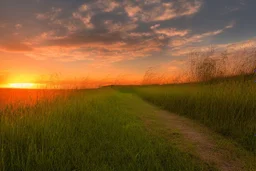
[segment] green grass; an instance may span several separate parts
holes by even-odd
[[[210,83],[205,83],[177,85],[151,86],[119,87],[120,90],[125,92],[129,91],[137,94],[144,99],[154,104],[172,112],[186,116],[195,120],[197,120],[219,133],[228,137],[230,137],[239,143],[245,148],[250,151],[256,152],[256,100],[256,84],[252,79],[242,80],[233,79],[225,81],[226,80]]]
[[[0,110],[0,170],[4,171],[31,170],[91,170],[115,170],[119,171],[144,170],[178,170],[183,171],[204,170],[205,166],[199,161],[169,145],[167,141],[157,136],[153,136],[147,131],[143,122],[140,117],[152,111],[139,108],[139,102],[136,97],[131,95],[120,93],[108,88],[103,89],[80,91],[74,91],[66,98],[60,96],[51,102],[47,101],[38,101],[34,106],[27,106],[25,105],[17,107],[13,106]]]

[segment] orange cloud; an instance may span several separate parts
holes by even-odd
[[[52,21],[54,21],[58,16],[62,10],[63,9],[59,8],[52,7],[50,11],[45,13],[38,13],[36,14],[36,18],[39,20],[44,20],[48,19]]]
[[[180,0],[178,1],[166,3],[161,3],[158,1],[154,1],[153,0],[154,6],[150,8],[145,7],[150,4],[148,0],[147,2],[149,3],[141,3],[137,6],[129,4],[125,4],[125,9],[129,17],[131,17],[133,21],[140,20],[144,22],[161,21],[170,20],[179,17],[186,16],[190,16],[198,12],[200,9],[202,5],[202,0],[195,0],[191,1],[185,0]]]
[[[238,51],[243,51],[241,50],[250,49],[256,47],[256,38],[254,38],[249,40],[234,43],[220,44],[216,44],[211,46],[215,48],[216,52],[217,51],[227,50],[228,53],[234,53]],[[205,52],[209,50],[209,46],[207,45],[203,45],[205,46],[196,46],[178,47],[173,49],[169,52],[174,56],[185,56],[192,52],[196,51],[197,52]]]
[[[16,24],[15,27],[17,30],[21,29],[22,27],[22,25],[20,24]]]
[[[88,10],[89,10],[89,8],[87,4],[84,4],[82,5],[78,8],[79,13],[80,12],[84,12]]]
[[[111,12],[117,8],[121,6],[120,5],[117,1],[111,0],[96,0],[94,1],[89,3],[85,3],[81,5],[78,9],[79,12],[88,12],[92,13],[92,11],[101,12]]]
[[[188,34],[189,32],[189,30],[178,30],[175,28],[165,28],[161,29],[154,29],[154,31],[155,33],[164,35],[168,37],[171,37],[178,36],[182,37]]]
[[[133,17],[137,15],[142,9],[138,6],[133,6],[127,5],[126,7],[125,5],[125,10],[127,13],[129,17]]]
[[[130,35],[128,36],[135,37],[149,37],[153,35],[152,33],[148,32],[133,32],[128,34]]]
[[[229,25],[228,25],[222,29],[217,30],[204,33],[200,34],[198,34],[188,37],[174,39],[170,41],[169,46],[171,47],[175,47],[184,46],[188,44],[199,42],[201,42],[206,38],[212,36],[218,35],[222,33],[227,29],[233,28],[234,24],[233,23]]]
[[[99,1],[102,6],[101,8],[105,11],[103,12],[110,12],[114,10],[115,9],[121,5],[118,3],[118,2],[110,0],[102,0],[100,1]]]
[[[160,24],[156,24],[151,27],[152,31],[146,32],[138,32],[134,31],[138,28],[138,20],[146,22],[167,20],[181,16],[191,15],[199,11],[202,4],[202,0],[195,0],[191,1],[185,0],[181,0],[169,3],[162,3],[161,0],[145,1],[138,0],[136,5],[129,1],[120,2],[111,0],[104,1],[103,0],[99,0],[85,3],[80,6],[67,18],[61,19],[59,14],[62,12],[62,8],[52,8],[48,13],[40,13],[36,15],[37,19],[42,20],[48,20],[52,24],[58,24],[59,30],[56,29],[43,32],[39,35],[26,41],[26,45],[35,49],[25,54],[39,60],[51,58],[52,59],[64,61],[85,60],[99,60],[113,62],[149,56],[153,53],[162,50],[163,47],[167,45],[167,38],[178,36],[182,37],[186,36],[189,32],[188,30],[178,30],[174,28],[165,28],[159,29]],[[111,20],[107,20],[100,25],[104,28],[98,27],[97,23],[93,23],[92,18],[96,15],[105,12],[110,12],[121,7],[124,9],[130,19],[123,21],[116,22]],[[67,31],[62,31],[64,27]]]
[[[73,14],[73,18],[76,19],[80,20],[86,27],[87,28],[91,29],[95,27],[94,26],[91,22],[92,14],[89,13],[84,16],[83,17],[80,13],[74,12]]]
[[[32,51],[33,49],[33,48],[23,43],[16,41],[18,42],[12,41],[14,42],[6,42],[1,44],[0,42],[0,51],[15,52],[19,52]]]
[[[152,26],[149,28],[153,30],[155,29],[161,26],[159,25],[161,24],[156,24]]]
[[[111,20],[108,20],[104,22],[105,25],[107,29],[111,32],[124,32],[131,31],[137,28],[138,26],[138,24],[133,23],[129,22],[131,23],[123,23],[119,22],[115,23]]]
[[[184,45],[190,43],[199,42],[203,41],[204,38],[211,36],[213,36],[223,33],[224,30],[215,30],[217,31],[202,33],[204,34],[199,34],[186,38],[182,40],[181,39],[173,40],[171,43],[172,46],[179,46]]]
[[[25,54],[28,56],[40,60],[49,59],[49,58],[62,61],[89,60],[96,60],[108,62],[115,62],[123,60],[132,60],[130,59],[145,57],[150,55],[154,52],[160,51],[164,44],[165,43],[155,38],[150,38],[146,40],[141,39],[140,36],[151,36],[151,33],[133,33],[125,34],[118,32],[98,33],[97,31],[94,33],[81,32],[64,37],[53,37],[52,33],[47,34],[47,33],[42,34],[38,39],[41,38],[41,42],[37,40],[38,47],[35,47],[33,51]]]
[[[74,19],[78,19],[79,20],[89,29],[93,29],[94,27],[94,26],[91,21],[92,17],[98,13],[105,12],[111,12],[115,9],[119,7],[120,5],[118,2],[110,0],[99,0],[89,3],[82,4],[78,9],[77,11],[72,14]],[[68,24],[70,25],[66,26],[70,31],[78,30],[77,27],[72,24]]]

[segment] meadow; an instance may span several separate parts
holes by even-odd
[[[164,109],[174,113],[188,117],[205,125],[216,132],[234,140],[240,144],[249,151],[256,153],[256,98],[256,86],[255,79],[252,74],[251,76],[217,79],[213,81],[175,85],[161,85],[163,86],[156,85],[119,88],[122,91],[129,91],[136,94],[145,100]]]
[[[0,170],[6,171],[27,170],[109,170],[123,171],[138,170],[175,170],[179,171],[216,170],[255,170],[256,124],[256,100],[256,87],[253,76],[249,77],[242,77],[219,79],[212,81],[197,83],[165,85],[130,86],[113,86],[89,90],[36,90],[0,89]]]
[[[110,88],[104,88],[96,90],[74,90],[60,93],[49,101],[49,98],[38,98],[34,104],[16,103],[14,102],[1,108],[0,113],[0,170],[4,171],[29,170],[123,170],[182,170],[186,171],[195,170],[215,170],[214,167],[209,166],[196,158],[181,151],[175,147],[171,146],[164,138],[155,134],[151,134],[146,128],[144,123],[141,118],[146,115],[152,115],[152,110],[142,107],[144,102],[134,95],[121,93]],[[36,98],[39,90],[29,90]],[[28,90],[8,90],[15,93],[24,91],[26,95]],[[53,96],[52,92],[44,91],[45,96]],[[5,94],[9,91],[5,90]]]

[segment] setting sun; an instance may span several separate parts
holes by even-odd
[[[11,88],[24,88],[25,89],[36,88],[36,84],[34,83],[10,83],[9,86]]]

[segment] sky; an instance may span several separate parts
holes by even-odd
[[[202,49],[211,46],[221,47],[234,46],[234,48],[252,46],[256,46],[256,25],[255,12],[256,0],[117,0],[0,0],[0,84],[20,82],[31,82],[46,83],[50,80],[61,80],[62,84],[78,81],[82,82],[90,79],[97,83],[111,80],[127,83],[138,83],[142,78],[146,70],[150,67],[156,67],[173,75],[182,66],[189,52],[195,49]]]

